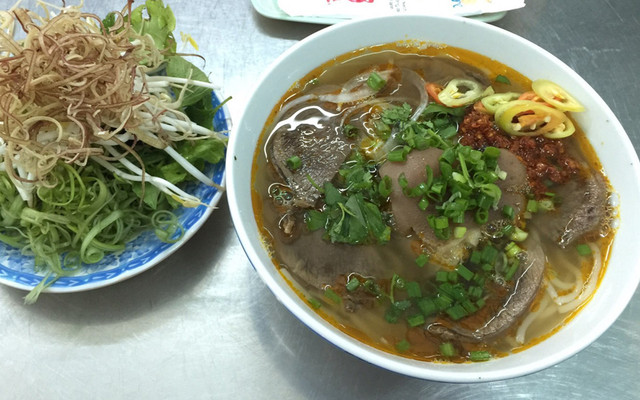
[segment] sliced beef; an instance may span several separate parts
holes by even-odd
[[[302,107],[292,111],[290,116],[278,124],[276,129],[270,138],[268,147],[269,157],[282,177],[293,190],[295,198],[294,203],[301,207],[311,207],[320,196],[320,192],[314,185],[322,186],[324,182],[331,181],[350,152],[350,146],[338,131],[339,118],[331,118],[336,115],[324,110],[318,105],[310,105],[306,104]],[[302,163],[300,168],[292,170],[287,166],[287,161],[292,155],[300,158]]]
[[[548,233],[550,237],[562,247],[566,247],[584,235],[598,229],[606,220],[608,213],[608,199],[609,193],[603,176],[599,173],[594,173],[584,177],[579,177],[553,189],[557,197],[561,200],[554,210],[536,215],[532,222],[542,231]]]
[[[322,231],[317,231],[309,234],[302,235],[292,243],[282,248],[279,254],[283,264],[293,275],[298,277],[303,281],[314,287],[321,288],[326,285],[332,284],[338,276],[354,273],[364,276],[381,278],[388,275],[388,264],[383,261],[379,246],[369,245],[353,245],[336,243],[334,244],[322,239]],[[387,257],[392,255],[386,254]]]
[[[467,232],[463,238],[444,241],[436,237],[434,232],[427,222],[427,215],[435,213],[435,205],[431,204],[424,213],[418,206],[419,199],[405,196],[398,183],[398,178],[403,172],[411,188],[426,180],[425,166],[429,165],[435,176],[439,175],[439,158],[442,153],[439,149],[430,148],[422,151],[414,151],[409,154],[406,161],[401,163],[387,162],[380,168],[380,176],[390,176],[393,184],[393,190],[390,197],[396,230],[405,235],[417,235],[424,243],[433,260],[444,265],[455,266],[466,257],[469,248],[476,247],[481,237],[482,227],[478,225],[469,218],[464,224],[467,228]],[[516,156],[505,150],[501,150],[498,165],[502,170],[507,172],[507,178],[503,181],[496,182],[502,192],[502,196],[497,211],[491,211],[490,221],[504,218],[500,211],[505,204],[511,205],[514,209],[516,215],[520,214],[525,200],[524,196],[527,186],[527,176],[526,169]]]
[[[536,241],[527,240],[524,245],[527,249],[526,253],[522,253],[523,257],[516,275],[516,280],[513,288],[502,301],[502,306],[496,314],[492,314],[479,324],[475,321],[471,323],[464,320],[474,318],[474,315],[453,323],[448,326],[436,323],[426,328],[429,332],[446,340],[458,340],[476,342],[490,340],[497,337],[513,326],[530,307],[540,288],[544,272],[546,259],[541,246]],[[476,325],[473,329],[470,326]]]

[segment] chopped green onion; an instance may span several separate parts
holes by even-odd
[[[287,167],[291,170],[294,171],[298,169],[302,166],[302,163],[300,157],[296,155],[294,155],[287,159],[286,162]]]
[[[508,258],[513,258],[523,251],[515,242],[509,242],[505,247],[505,254],[506,254]]]
[[[418,283],[414,281],[408,281],[410,282],[406,282],[405,287],[407,292],[407,296],[410,298],[418,298],[422,297],[422,294],[421,289],[419,283]]]
[[[452,357],[456,355],[457,353],[455,348],[452,343],[448,342],[444,342],[446,343],[442,343],[439,347],[440,353],[445,357]]]
[[[538,207],[540,211],[551,211],[555,209],[555,206],[553,200],[546,198],[538,201]]]
[[[527,203],[526,210],[531,213],[535,213],[538,212],[538,203],[536,200],[530,199]]]
[[[488,220],[488,214],[489,214],[487,209],[478,209],[475,214],[475,221],[479,224],[484,224],[489,221]]]
[[[470,351],[469,354],[469,360],[474,362],[478,362],[487,361],[491,359],[491,354],[487,351]]]
[[[422,211],[425,211],[427,208],[429,204],[428,198],[424,197],[419,201],[418,206]]]
[[[429,255],[424,253],[421,253],[415,260],[416,264],[420,267],[424,267],[429,260]]]
[[[326,287],[324,291],[324,296],[336,304],[340,304],[342,300],[340,296],[332,289],[330,287]]]
[[[415,327],[423,325],[426,321],[424,315],[422,314],[415,314],[415,315],[407,317],[407,321],[408,323],[411,327]]]
[[[444,229],[449,227],[449,222],[447,217],[441,216],[442,217],[437,217],[434,219],[434,223],[435,229],[439,230]]]
[[[499,256],[499,251],[494,247],[490,245],[488,245],[483,248],[481,258],[484,263],[492,264],[496,261],[498,254]]]
[[[457,304],[451,307],[450,307],[445,310],[449,317],[454,320],[458,320],[468,315],[468,313],[466,309],[460,304]]]
[[[386,82],[378,73],[374,72],[372,72],[369,76],[367,80],[367,85],[372,89],[377,91],[381,89],[385,86]]]
[[[456,270],[458,275],[459,275],[467,281],[471,280],[473,278],[474,274],[474,273],[464,266],[465,265],[459,264]]]
[[[512,220],[514,219],[515,215],[515,211],[513,207],[509,205],[504,205],[502,211],[503,215]]]
[[[499,157],[500,153],[500,149],[492,146],[489,146],[485,148],[484,152],[484,156],[487,157],[491,158],[496,159]]]
[[[466,310],[468,314],[472,314],[476,312],[478,309],[470,300],[466,300],[461,303],[462,307]]]
[[[507,281],[511,280],[515,274],[518,268],[520,263],[519,260],[515,259],[509,265],[509,267],[504,277]]]
[[[459,239],[464,237],[466,233],[467,229],[466,227],[462,226],[458,226],[454,228],[454,238],[455,238]]]
[[[476,250],[473,250],[469,259],[469,262],[474,263],[472,264],[479,265],[482,261],[482,253]]]
[[[501,230],[500,232],[501,232],[503,236],[509,236],[514,232],[515,228],[515,226],[510,224],[509,225],[505,225]]]
[[[434,302],[438,310],[442,311],[448,308],[453,303],[452,299],[444,295],[438,295],[434,300]]]
[[[492,206],[494,202],[494,198],[490,196],[486,195],[483,195],[479,198],[478,203],[478,208],[483,210],[487,210]]]
[[[469,296],[473,298],[478,299],[483,295],[483,291],[482,287],[478,286],[470,286],[468,292],[469,292]]]
[[[591,254],[591,249],[589,245],[587,244],[580,244],[575,247],[580,256],[587,256]]]
[[[438,308],[434,300],[427,298],[420,298],[417,303],[418,307],[423,314],[424,315],[428,317],[429,316],[437,312]]]
[[[360,285],[360,281],[355,277],[351,277],[347,283],[346,285],[346,289],[351,292],[357,289]]]
[[[408,181],[403,171],[398,177],[398,183],[401,188],[403,188],[403,189],[408,187]]]
[[[405,339],[395,344],[396,350],[398,350],[400,352],[404,352],[408,351],[410,347],[410,343]]]
[[[315,309],[319,309],[322,305],[317,299],[313,298],[309,298],[307,299],[310,305]]]
[[[516,227],[510,235],[510,239],[516,242],[520,242],[524,241],[528,237],[528,233],[525,231],[517,227]]]
[[[437,282],[447,282],[448,280],[448,271],[445,271],[441,270],[436,272],[436,278],[435,278]]]
[[[387,160],[393,162],[401,162],[406,161],[406,158],[407,154],[404,149],[405,148],[398,148],[400,149],[395,149],[389,152],[387,156]]]

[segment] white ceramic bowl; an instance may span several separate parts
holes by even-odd
[[[294,314],[312,329],[337,346],[369,362],[399,373],[432,380],[452,382],[475,382],[510,378],[535,372],[564,360],[591,344],[615,321],[630,300],[640,280],[640,252],[635,231],[640,224],[640,214],[633,209],[640,203],[640,172],[638,158],[628,137],[610,109],[593,89],[571,69],[548,52],[520,37],[490,25],[466,19],[419,16],[393,16],[364,20],[356,20],[326,28],[299,42],[279,57],[266,71],[257,85],[231,137],[227,156],[228,196],[231,213],[239,239],[255,269],[280,301]],[[261,243],[251,202],[251,168],[257,141],[270,112],[288,88],[312,70],[336,56],[364,47],[408,39],[441,43],[474,51],[508,65],[531,79],[543,78],[558,82],[583,103],[589,111],[574,115],[595,149],[613,187],[619,195],[621,223],[615,239],[608,268],[595,295],[579,314],[557,333],[527,350],[483,363],[449,364],[422,362],[389,354],[366,345],[340,331],[320,317],[294,293],[276,269]]]
[[[43,292],[58,293],[76,292],[100,288],[128,279],[149,269],[159,263],[178,249],[192,237],[207,219],[222,197],[223,192],[204,184],[189,183],[184,189],[197,197],[205,204],[195,208],[179,208],[175,212],[184,230],[184,235],[175,243],[164,243],[151,231],[144,232],[135,239],[127,244],[125,250],[119,254],[109,253],[98,263],[85,265],[73,275],[59,278]],[[34,257],[24,255],[18,250],[0,242],[0,283],[21,289],[30,290],[40,283],[44,276],[44,272],[34,272]],[[216,131],[227,132],[231,127],[231,121],[228,109],[224,104],[214,117],[213,124]],[[222,161],[214,165],[208,165],[204,171],[216,184],[225,185],[225,163]],[[212,96],[212,107],[218,106],[224,98],[214,92]]]

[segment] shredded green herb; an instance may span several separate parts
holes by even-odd
[[[377,176],[375,162],[366,160],[361,153],[355,152],[349,160],[340,167],[337,183],[325,182],[322,189],[324,197],[325,207],[321,210],[310,210],[306,212],[305,221],[309,230],[325,229],[325,237],[332,242],[354,244],[377,243],[385,243],[389,241],[391,232],[388,215],[380,210],[380,205],[386,202],[390,191],[388,180],[381,179]]]

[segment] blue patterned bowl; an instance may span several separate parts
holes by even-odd
[[[170,244],[160,241],[152,231],[143,232],[139,237],[127,244],[125,252],[107,255],[99,263],[83,266],[75,276],[60,277],[44,292],[74,292],[98,288],[122,281],[138,274],[152,267],[170,255],[191,238],[206,220],[222,196],[222,192],[213,187],[196,183],[185,186],[185,190],[201,199],[209,207],[202,205],[196,208],[180,208],[175,212],[184,229],[184,235],[178,242]],[[21,289],[30,290],[40,283],[44,274],[34,271],[34,257],[24,255],[18,250],[0,242],[0,283]],[[227,107],[222,106],[214,118],[213,124],[216,131],[228,132],[232,125]],[[218,184],[224,186],[225,180],[225,161],[206,166],[205,174]],[[216,108],[222,101],[214,92],[212,98],[212,105]]]

